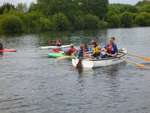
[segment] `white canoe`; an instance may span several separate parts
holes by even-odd
[[[126,61],[126,53],[119,53],[119,55],[117,57],[113,58],[108,58],[96,60],[92,59],[94,60],[88,59],[83,59],[81,63],[81,67],[84,68],[89,68],[89,69],[101,67],[113,65],[115,65]],[[78,67],[77,66],[79,62],[79,59],[75,58],[76,59],[72,59],[72,64],[74,67]]]
[[[71,46],[72,45],[63,45],[61,46],[43,46],[39,48],[42,49],[49,49],[62,48],[67,48]]]

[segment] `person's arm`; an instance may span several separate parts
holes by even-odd
[[[117,54],[118,52],[118,48],[116,44],[115,45],[115,50]]]

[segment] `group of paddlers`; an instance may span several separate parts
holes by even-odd
[[[117,46],[115,42],[115,37],[111,37],[109,41],[105,46],[106,47],[102,47],[97,43],[98,42],[94,40],[93,39],[89,45],[85,44],[80,44],[80,45],[79,49],[76,49],[73,44],[71,44],[69,49],[65,50],[64,51],[65,54],[71,56],[73,55],[78,56],[76,57],[80,59],[84,58],[88,58],[97,59],[101,58],[114,57],[118,54],[118,50]],[[61,46],[62,44],[61,45],[61,40],[57,40],[56,43],[57,46]]]
[[[77,57],[80,58],[90,58],[97,59],[101,58],[114,57],[118,54],[118,50],[117,46],[115,42],[115,37],[112,37],[106,45],[105,47],[102,47],[94,40],[91,41],[91,45],[89,45],[91,47],[86,46],[88,45],[83,44],[80,45],[80,49],[78,50]]]

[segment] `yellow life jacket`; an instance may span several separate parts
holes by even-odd
[[[98,47],[94,47],[93,50],[93,54],[96,54],[100,53],[100,48],[97,46]]]

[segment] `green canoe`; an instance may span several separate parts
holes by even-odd
[[[66,56],[62,53],[49,53],[48,56],[50,58],[56,58]]]

